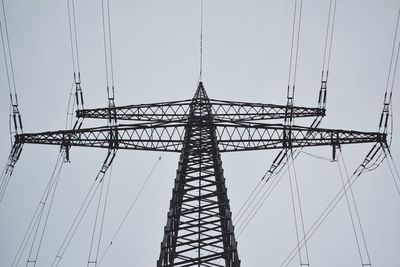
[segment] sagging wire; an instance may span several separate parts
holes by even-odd
[[[293,18],[291,46],[288,81],[287,96],[287,106],[293,106],[295,90],[295,85],[297,73],[298,55],[299,46],[300,38],[300,34],[302,14],[302,0],[295,0],[295,4]],[[294,68],[293,75],[292,74],[292,68]],[[286,122],[286,117],[285,120]]]
[[[104,51],[105,65],[105,69],[107,89],[108,105],[110,109],[115,108],[114,97],[115,97],[114,82],[113,60],[112,49],[111,27],[111,23],[110,8],[109,0],[101,0],[102,9],[102,19],[103,39]],[[110,125],[111,123],[111,115],[110,118]]]
[[[392,155],[390,151],[387,147],[384,148],[385,158],[386,158],[389,169],[398,194],[400,197],[400,176],[399,172]]]
[[[52,204],[54,199],[56,189],[64,161],[65,160],[59,161],[63,158],[68,160],[68,148],[62,147],[60,152],[54,169],[47,186],[40,201],[21,243],[16,255],[11,266],[17,266],[21,259],[31,237],[33,232],[34,232],[26,264],[27,266],[31,264],[36,265],[43,239]],[[78,46],[78,42],[76,26],[76,20],[74,0],[67,0],[70,38],[71,44],[71,51],[74,76],[74,81],[70,91],[68,103],[65,127],[67,129],[72,128],[72,118],[75,105],[79,108],[83,108],[83,97],[80,82],[80,72]],[[18,156],[11,157],[11,162],[17,160],[21,151],[13,148],[13,150],[18,150]],[[15,99],[17,102],[17,97],[15,88],[15,84],[13,72],[11,71],[14,87],[15,95]],[[46,207],[47,201],[51,194],[50,204]],[[11,54],[9,44],[8,46],[11,63]],[[21,127],[21,134],[22,132],[22,124],[19,116],[19,120]],[[18,111],[13,103],[13,111],[14,110]],[[11,102],[13,102],[13,98],[10,92]],[[12,168],[15,163],[8,165]],[[75,124],[74,129],[78,124],[78,120]],[[3,11],[4,17],[4,0],[3,2]],[[14,126],[15,124],[16,116],[14,116]],[[70,100],[75,97],[75,102]],[[46,217],[42,222],[43,215]],[[74,88],[76,92],[72,92]],[[81,124],[83,122],[80,122],[79,129]],[[12,70],[12,62],[11,64],[11,69]],[[1,188],[3,189],[3,184]]]
[[[306,232],[306,237],[301,240],[299,245],[300,247],[304,246],[305,242],[309,240],[331,213],[340,201],[345,195],[345,194],[357,180],[362,174],[366,172],[370,165],[375,163],[374,158],[383,148],[380,143],[376,143],[368,153],[362,162],[353,173],[347,180],[344,187],[343,186],[330,202],[320,215]],[[293,248],[289,254],[284,260],[280,266],[288,266],[293,260],[297,254],[297,247]]]
[[[162,160],[162,156],[164,152],[161,152],[158,158],[153,165],[149,173],[146,178],[135,197],[131,203],[123,218],[117,228],[110,241],[105,249],[102,254],[99,261],[98,260],[98,265],[100,265],[106,255],[111,247],[115,242],[115,241],[123,226],[125,222],[134,208],[136,204],[143,192],[146,186],[153,175],[154,171],[161,161]]]
[[[104,182],[101,183],[100,193],[99,193],[97,206],[94,225],[91,239],[89,253],[87,266],[94,264],[94,266],[98,266],[98,260],[103,229],[106,210],[109,190],[112,174],[112,165],[110,165],[110,171],[108,177],[107,186],[105,193],[103,193]],[[100,226],[97,225],[99,221],[100,216]],[[104,177],[107,179],[107,176]]]
[[[289,151],[285,154],[287,154],[286,164],[288,167],[288,172],[290,189],[292,206],[293,215],[295,227],[296,236],[297,244],[297,250],[299,258],[299,266],[309,266],[309,256],[307,242],[304,243],[305,260],[303,255],[302,250],[299,245],[299,234],[299,227],[301,232],[302,230],[303,239],[305,239],[305,230],[304,221],[301,202],[300,199],[300,194],[298,185],[298,181],[295,167],[294,160],[292,153]],[[289,163],[291,160],[293,171],[293,178],[291,172]],[[293,180],[294,177],[294,182]]]
[[[7,20],[5,7],[4,0],[2,0],[1,4],[2,8],[2,20],[0,20],[0,27],[2,44],[4,57],[6,68],[7,79],[9,91],[10,99],[10,116],[9,123],[11,144],[15,143],[13,142],[14,135],[23,133],[23,128],[21,116],[19,109],[16,83],[15,79],[13,63],[13,59],[11,49],[10,40],[8,30]]]
[[[0,203],[1,203],[4,197],[7,188],[11,178],[15,165],[19,158],[22,152],[22,148],[23,144],[19,143],[14,143],[11,150],[9,157],[8,156],[7,162],[2,172],[2,174],[0,178]]]
[[[286,169],[282,172],[276,173],[271,174],[266,180],[265,184],[257,190],[257,192],[247,206],[242,212],[242,214],[238,213],[234,218],[234,222],[236,226],[237,237],[239,237],[248,226],[254,218],[263,205],[269,197],[270,195],[279,183],[285,176],[288,170],[286,165]],[[242,219],[242,218],[248,210],[248,214]],[[289,166],[293,163],[289,162]],[[266,189],[263,191],[264,187]]]
[[[77,27],[75,5],[75,0],[67,0],[68,20],[70,40],[73,72],[73,85],[70,92],[69,97],[67,112],[71,117],[71,120],[66,119],[66,129],[80,129],[83,122],[83,118],[77,118],[74,125],[72,127],[72,116],[74,115],[74,111],[84,109],[84,101],[82,88],[81,83],[81,77],[79,55],[78,40]],[[75,101],[71,101],[73,97]]]
[[[18,250],[14,258],[11,266],[17,266],[21,260],[28,245],[30,242],[30,247],[29,252],[27,257],[26,266],[30,266],[31,265],[36,266],[38,260],[39,254],[42,244],[50,212],[54,199],[55,194],[59,180],[64,161],[62,160],[64,156],[64,151],[62,150],[59,154],[55,165],[49,180],[40,200],[30,222],[30,223],[25,233],[23,238],[20,243]]]
[[[63,240],[61,245],[58,250],[57,254],[52,262],[51,266],[58,266],[60,263],[75,234],[95,195],[102,183],[108,169],[112,163],[114,159],[116,154],[116,150],[109,150],[100,170],[97,174],[87,194],[84,199],[84,200],[79,209],[65,237]]]
[[[330,0],[329,5],[328,19],[325,38],[324,53],[323,59],[321,79],[321,83],[319,95],[318,100],[318,107],[322,109],[326,109],[327,87],[328,78],[332,49],[334,29],[335,24],[336,12],[336,0]]]
[[[399,7],[397,18],[391,55],[384,97],[384,102],[379,124],[379,132],[385,134],[388,139],[385,144],[382,144],[383,149],[383,153],[382,159],[380,163],[385,159],[387,159],[388,165],[397,191],[400,196],[400,178],[399,173],[397,169],[392,155],[390,151],[390,147],[392,142],[393,132],[393,122],[392,101],[393,89],[395,84],[398,64],[400,52],[400,38],[398,38],[399,34],[400,14],[400,9]]]
[[[330,62],[334,34],[334,29],[336,13],[336,0],[331,0],[329,4],[329,11],[326,31],[322,71],[321,84],[318,99],[318,107],[322,109],[326,109],[327,93],[327,85]],[[273,182],[277,181],[279,182],[282,176],[276,180],[279,174],[284,169],[286,152],[283,148],[279,153],[274,160],[270,168],[263,176],[240,209],[238,213],[235,217],[239,221],[241,220],[245,213],[256,200],[259,195],[268,182]],[[293,59],[293,50],[295,37],[295,28],[296,16],[294,14],[292,34],[292,43],[289,72],[289,82],[287,98],[288,98],[288,104],[293,103],[291,96],[295,93],[291,94],[290,88],[292,63]],[[319,126],[322,120],[323,116],[318,116],[312,123],[310,127],[315,128]],[[294,149],[292,153],[293,157],[297,158],[298,154],[303,150],[300,149]],[[267,196],[270,194],[268,189],[262,196]],[[264,203],[267,198],[263,200],[257,201],[257,203]],[[298,36],[300,32],[300,29],[298,29]],[[251,215],[249,216],[253,218],[255,216]],[[271,187],[275,188],[276,185]],[[260,208],[254,208],[257,210]]]
[[[9,122],[9,127],[11,150],[7,162],[0,178],[0,203],[3,198],[8,185],[16,163],[21,155],[23,145],[20,143],[14,143],[14,136],[23,133],[23,128],[20,110],[19,109],[17,89],[14,71],[10,40],[8,30],[6,11],[4,1],[4,0],[1,1],[2,15],[0,21],[0,32],[2,44],[2,48],[4,57],[10,101]]]
[[[349,193],[346,191],[344,191],[346,202],[348,209],[357,246],[358,253],[360,258],[361,266],[372,266],[369,252],[364,231],[362,225],[359,213],[354,194],[352,187],[349,187]],[[340,149],[339,158],[337,162],[338,167],[343,188],[345,188],[345,181],[342,175],[346,175],[346,181],[349,182],[349,176],[343,154],[342,150]],[[363,247],[361,248],[359,237],[359,234],[361,235]],[[353,213],[353,209],[355,214],[355,219]],[[340,166],[343,165],[343,167]]]
[[[111,28],[111,21],[109,0],[101,0],[102,23],[105,67],[107,91],[108,113],[109,140],[110,144],[109,153],[115,154],[118,148],[118,132],[116,128],[117,122],[115,104],[114,76],[113,65],[112,47]],[[102,184],[99,197],[92,235],[87,266],[94,264],[94,266],[98,266],[98,260],[100,249],[101,240],[107,203],[109,187],[109,183],[108,183],[106,195],[102,197],[103,193],[103,184]],[[111,173],[110,171],[109,182],[111,179]],[[100,217],[100,222],[98,221]],[[104,201],[101,200],[104,198]]]
[[[384,97],[383,109],[380,117],[379,126],[379,132],[387,135],[389,140],[387,141],[388,147],[390,147],[392,140],[393,125],[392,108],[392,100],[393,90],[395,83],[397,71],[399,57],[400,51],[400,40],[398,40],[399,31],[400,15],[400,8],[398,12],[397,18],[392,49],[387,79]]]

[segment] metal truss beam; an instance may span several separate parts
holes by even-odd
[[[279,105],[255,103],[239,102],[210,99],[210,102],[206,104],[211,106],[212,113],[215,121],[221,120],[226,121],[248,121],[261,120],[282,119],[289,115],[295,118],[325,116],[325,109],[302,107],[290,107],[283,105]],[[85,118],[108,119],[111,117],[121,120],[142,121],[164,122],[177,121],[175,120],[187,121],[191,104],[189,100],[181,100],[183,101],[165,102],[149,104],[131,105],[112,108],[102,108],[78,110],[76,114],[78,118]]]
[[[286,127],[280,124],[267,124],[263,123],[251,124],[223,122],[215,123],[210,122],[210,126],[216,127],[217,142],[221,152],[256,150],[318,146],[328,146],[344,144],[386,142],[386,135],[381,133],[369,132],[350,131],[334,129],[311,128],[296,126]],[[186,124],[182,122],[170,122],[172,123],[120,125],[112,127],[104,127],[36,133],[28,133],[16,135],[16,142],[21,143],[60,145],[66,147],[76,146],[138,150],[181,152]]]

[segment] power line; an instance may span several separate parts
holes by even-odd
[[[360,216],[356,202],[354,194],[353,189],[351,186],[349,189],[352,202],[355,212],[358,225],[361,235],[363,243],[364,246],[363,246],[365,253],[367,257],[366,264],[363,260],[362,266],[371,266],[371,260],[369,251],[366,240],[365,233],[363,229]],[[346,164],[343,153],[340,154],[342,161],[347,181],[349,182],[349,176]]]
[[[52,263],[51,266],[58,266],[62,259],[80,224],[96,193],[103,181],[103,179],[109,167],[112,163],[115,156],[115,151],[108,151],[106,158],[103,163],[101,168],[93,182],[80,207],[77,214],[74,219],[57,253],[57,254]]]
[[[339,191],[330,202],[308,230],[307,230],[305,239],[300,240],[300,247],[303,247],[305,243],[304,242],[309,240],[331,213],[346,193],[362,174],[365,173],[365,170],[368,169],[369,164],[374,162],[372,160],[382,148],[377,142],[367,154],[364,160],[348,179],[345,183],[345,186],[340,189]],[[297,247],[295,247],[284,260],[280,266],[288,266],[297,254]]]
[[[4,58],[6,69],[6,73],[8,85],[10,100],[9,126],[10,136],[10,141],[13,146],[13,138],[15,134],[23,133],[23,127],[22,123],[21,114],[19,110],[17,89],[16,84],[14,71],[13,60],[11,49],[10,39],[8,31],[7,19],[5,7],[4,0],[2,0],[1,4],[2,10],[2,19],[0,19],[0,32],[3,50]]]
[[[14,258],[11,266],[16,266],[18,265],[29,242],[31,239],[31,244],[28,255],[27,260],[27,265],[30,263],[36,264],[43,239],[46,228],[47,222],[49,218],[50,211],[53,203],[56,190],[63,165],[62,156],[63,158],[63,151],[61,151],[58,156],[50,178],[42,195],[23,238],[20,243],[18,250]],[[45,219],[46,220],[42,221],[44,213],[45,215]],[[50,203],[48,203],[49,197],[50,199]],[[39,240],[37,237],[38,233],[39,235]],[[40,228],[41,229],[40,234],[39,232]]]
[[[138,200],[142,194],[145,188],[145,187],[151,178],[156,168],[161,161],[163,153],[163,151],[153,165],[150,171],[135,197],[125,214],[122,220],[118,226],[117,229],[113,235],[108,245],[104,251],[98,263],[100,265],[110,248],[114,243],[125,222],[133,209],[135,206]]]

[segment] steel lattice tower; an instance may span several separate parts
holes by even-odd
[[[273,168],[280,164],[286,152],[296,148],[302,148],[312,146],[332,146],[334,152],[341,144],[362,143],[375,143],[386,144],[386,133],[366,132],[319,128],[316,119],[310,128],[283,123],[267,123],[271,120],[284,120],[305,117],[325,117],[325,107],[311,108],[288,105],[281,105],[227,101],[208,98],[202,82],[199,82],[194,98],[187,100],[123,106],[111,106],[107,108],[83,109],[77,111],[77,122],[72,130],[49,131],[48,132],[16,134],[13,152],[17,158],[24,143],[56,145],[61,146],[67,153],[72,146],[97,147],[108,149],[109,153],[100,172],[105,173],[118,149],[143,150],[176,152],[180,153],[178,168],[159,257],[156,267],[177,266],[183,267],[196,266],[216,266],[235,267],[240,266],[230,208],[220,154],[224,152],[281,149]],[[101,127],[91,128],[81,128],[83,118],[103,119],[113,123]],[[121,120],[130,122],[121,124],[116,123]]]
[[[240,266],[240,261],[238,257],[229,203],[218,145],[215,127],[210,102],[201,82],[191,103],[185,134],[183,146],[179,162],[177,174],[163,239],[160,256],[156,266],[202,266],[207,263],[207,266],[212,266],[215,260],[221,259],[225,260],[225,266]]]

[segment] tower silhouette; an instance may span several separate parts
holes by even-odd
[[[231,213],[220,153],[225,152],[276,149],[287,152],[295,148],[314,146],[332,146],[334,152],[341,144],[362,143],[377,143],[386,144],[386,134],[377,132],[365,132],[318,128],[318,123],[308,127],[297,126],[285,123],[267,123],[271,120],[284,120],[296,118],[325,116],[325,107],[314,108],[280,105],[242,102],[210,99],[205,90],[203,83],[199,81],[194,97],[187,100],[91,109],[82,109],[77,111],[77,122],[72,130],[49,131],[38,133],[24,133],[15,135],[15,145],[19,151],[24,143],[58,145],[65,149],[68,157],[71,146],[99,147],[108,149],[109,153],[104,163],[102,173],[106,171],[118,149],[165,151],[180,153],[179,163],[162,240],[160,254],[156,267],[177,266],[224,266],[235,267],[240,265]],[[91,128],[81,128],[83,118],[103,119],[116,122],[101,127]],[[118,124],[120,119],[131,123]]]

